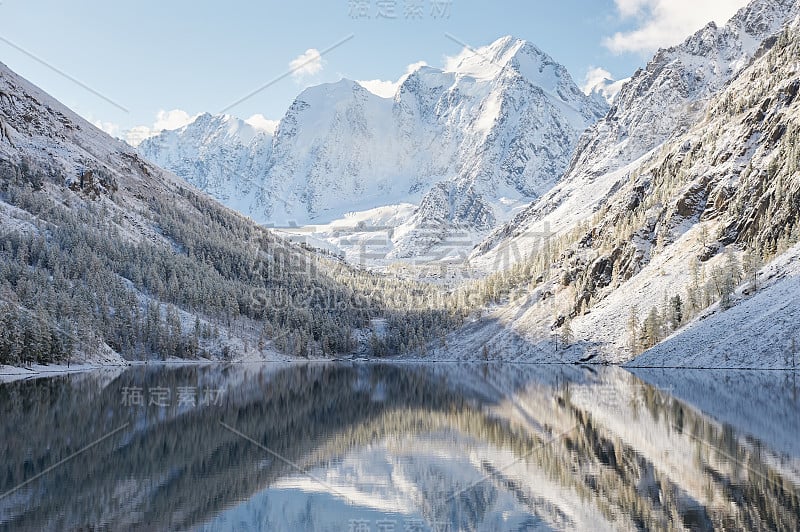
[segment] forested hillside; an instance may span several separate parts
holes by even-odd
[[[330,356],[339,353],[388,353],[415,349],[459,324],[464,314],[445,307],[433,288],[353,269],[334,258],[321,255],[285,241],[219,204],[166,172],[140,158],[132,148],[104,134],[2,66],[0,70],[0,118],[4,133],[0,146],[0,364],[43,363],[79,358],[118,359],[221,357],[252,355]]]
[[[0,71],[0,365],[69,360],[74,355],[96,360],[215,357],[334,356],[338,354],[373,356],[510,357],[534,360],[625,362],[711,312],[724,311],[761,289],[764,265],[786,252],[800,237],[799,108],[800,3],[789,0],[773,3],[757,0],[737,14],[723,29],[711,24],[676,47],[658,55],[620,92],[624,97],[600,125],[586,133],[607,139],[582,145],[574,157],[596,148],[597,166],[574,164],[554,190],[476,248],[463,276],[429,283],[413,280],[421,271],[379,273],[348,265],[335,256],[286,241],[218,203],[170,173],[141,158],[132,147],[109,137],[3,66]],[[682,126],[668,128],[626,155],[617,153],[654,111],[654,100],[674,102],[669,111]],[[713,75],[689,94],[685,89],[698,65],[714,65]],[[782,327],[777,342],[794,341],[794,329]],[[609,121],[617,124],[610,134],[604,127]]]
[[[759,291],[767,279],[764,266],[788,251],[800,238],[800,182],[798,144],[800,31],[796,20],[776,35],[765,40],[755,58],[742,73],[715,96],[702,102],[702,112],[692,127],[673,136],[634,163],[617,169],[601,179],[619,179],[607,196],[597,199],[598,206],[566,229],[557,227],[553,237],[539,240],[540,247],[523,248],[524,226],[500,239],[486,255],[476,254],[475,261],[495,260],[501,250],[513,249],[520,258],[510,270],[492,275],[493,291],[507,296],[506,304],[488,317],[485,330],[473,330],[455,350],[466,353],[478,339],[489,353],[515,352],[521,358],[548,360],[625,362],[659,343],[695,319],[702,319],[710,312],[723,312]],[[742,354],[736,365],[784,366],[777,345],[790,345],[797,331],[786,323],[761,342],[755,337],[746,340],[759,348]],[[774,308],[776,315],[788,316],[795,308]],[[674,353],[674,359],[663,364],[678,364],[687,354]],[[700,335],[704,342],[715,342],[716,335]],[[740,325],[740,330],[754,330],[749,323]],[[736,345],[726,345],[725,351],[736,351]]]

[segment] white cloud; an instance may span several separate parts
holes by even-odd
[[[144,140],[157,134],[158,132],[153,130],[147,126],[137,126],[125,131],[124,138],[125,141],[132,146],[136,147]]]
[[[623,17],[629,17],[640,14],[641,12],[649,2],[649,0],[615,0],[616,5],[618,10]]]
[[[308,75],[314,75],[322,71],[323,67],[323,63],[321,53],[316,49],[312,48],[307,50],[289,63],[289,67],[294,77],[299,78]]]
[[[626,83],[632,79],[628,77],[623,79],[615,81],[604,86],[600,91],[600,92],[609,104],[613,104],[614,101]]]
[[[620,80],[615,80],[612,74],[606,69],[599,67],[590,67],[584,78],[584,83],[582,87],[583,92],[588,95],[594,93],[598,94],[611,105],[622,87],[631,78],[627,78]]]
[[[120,132],[120,125],[110,122],[104,122],[100,120],[94,120],[93,125],[100,129],[109,135],[113,137],[118,137]]]
[[[279,121],[275,120],[266,119],[262,114],[256,114],[245,120],[245,122],[254,128],[258,130],[262,130],[274,135],[275,131],[278,127]]]
[[[598,67],[592,67],[586,74],[584,80],[584,84],[582,87],[583,92],[588,95],[596,88],[600,85],[604,85],[614,81],[612,74],[608,70]]]
[[[372,93],[385,98],[392,98],[395,94],[399,84],[396,82],[374,79],[376,80],[359,80],[358,83]]]
[[[445,55],[444,60],[444,71],[449,72],[455,71],[462,62],[464,60],[476,54],[476,52],[465,47],[457,54],[453,56],[449,56]]]
[[[198,115],[193,116],[181,109],[174,109],[169,111],[163,110],[159,110],[156,115],[155,120],[152,126],[140,125],[124,131],[124,139],[132,146],[138,146],[144,139],[157,135],[165,130],[171,130],[178,129],[191,123],[196,119]]]
[[[178,129],[193,122],[196,116],[191,116],[185,111],[179,109],[175,109],[170,111],[160,110],[157,114],[153,129],[160,130],[171,130]]]
[[[404,77],[400,79],[403,79],[420,68],[427,66],[428,66],[427,62],[423,61],[419,61],[409,65],[406,67],[406,71]]]
[[[404,74],[396,81],[378,80],[380,79],[370,80],[362,80],[356,81],[362,86],[369,91],[381,97],[388,98],[393,98],[399,87],[411,73],[422,67],[428,65],[424,60],[408,65]]]
[[[748,4],[750,0],[614,0],[621,20],[636,19],[637,27],[629,32],[619,32],[605,39],[602,44],[615,53],[631,52],[650,53],[659,48],[675,45],[711,21],[722,24],[732,17],[740,8]]]

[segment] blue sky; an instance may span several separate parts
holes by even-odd
[[[591,69],[603,68],[616,79],[627,77],[644,64],[657,47],[675,44],[712,19],[723,22],[748,0],[562,0],[558,2],[535,0],[364,0],[217,2],[175,0],[123,2],[92,0],[1,0],[0,5],[0,60],[93,122],[123,138],[132,131],[144,136],[160,129],[178,127],[200,112],[219,112],[277,78],[286,76],[226,111],[244,119],[259,114],[269,119],[279,119],[303,87],[341,79],[397,81],[411,64],[423,61],[438,68],[463,49],[462,43],[479,48],[506,34],[532,41],[567,67],[580,86]],[[287,75],[291,64],[302,66],[293,75]]]

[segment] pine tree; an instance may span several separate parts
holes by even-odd
[[[561,343],[563,348],[566,349],[570,347],[572,343],[574,338],[574,334],[571,325],[571,319],[569,315],[567,315],[562,326],[560,336]]]
[[[745,255],[744,266],[744,273],[752,288],[755,292],[759,289],[758,280],[758,273],[763,265],[763,261],[760,252],[752,250]]]
[[[645,321],[643,329],[643,333],[645,345],[648,348],[652,347],[662,340],[662,331],[663,321],[656,307],[652,307]]]
[[[738,286],[742,279],[742,271],[740,263],[735,253],[731,247],[727,247],[725,252],[726,260],[726,273],[735,286]]]
[[[699,238],[704,250],[705,251],[708,246],[708,238],[709,240],[708,230],[705,224],[701,224],[700,227]]]
[[[638,311],[637,307],[633,306],[630,310],[627,325],[629,337],[629,343],[631,354],[636,356],[639,352],[639,347],[638,342],[639,334]]]
[[[694,256],[690,261],[690,284],[687,290],[687,301],[690,312],[695,313],[700,310],[701,304],[701,276],[699,262]]]
[[[720,306],[724,309],[729,309],[732,305],[732,297],[735,291],[737,284],[737,279],[739,275],[738,263],[733,264],[729,263],[725,269],[720,272],[721,277],[720,288]]]
[[[683,304],[682,300],[679,295],[675,295],[670,301],[670,320],[672,329],[677,329],[682,325],[684,317],[683,312]]]

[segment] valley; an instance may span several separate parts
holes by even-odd
[[[347,357],[459,360],[467,359],[729,367],[790,367],[792,356],[794,299],[771,296],[793,288],[800,202],[797,166],[798,8],[796,2],[754,0],[724,25],[709,24],[679,45],[662,51],[624,83],[609,104],[599,91],[583,94],[564,67],[532,43],[506,36],[441,69],[420,65],[401,78],[393,97],[378,96],[353,80],[305,88],[273,130],[227,115],[202,114],[186,126],[148,138],[137,149],[109,137],[8,69],[3,68],[3,181],[2,288],[5,325],[0,344],[0,363],[25,365],[77,361],[113,362],[182,359],[248,360]],[[751,346],[746,353],[730,353],[731,338],[707,356],[697,354],[734,315],[752,323],[735,340]],[[754,314],[752,305],[776,307]],[[773,341],[759,341],[766,326]]]
[[[371,532],[799,530],[800,515],[800,0],[711,0],[699,3],[647,0],[573,3],[347,2],[252,3],[235,7],[199,3],[67,4],[35,0],[0,4],[0,90],[0,531],[133,530]]]

